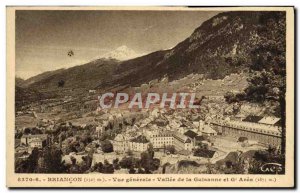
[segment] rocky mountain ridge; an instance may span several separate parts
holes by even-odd
[[[158,51],[136,58],[124,61],[119,61],[112,59],[99,59],[83,65],[44,74],[44,76],[39,75],[30,79],[25,81],[26,86],[34,89],[43,90],[58,90],[58,82],[62,80],[65,82],[64,87],[71,89],[77,88],[90,89],[98,89],[103,90],[118,86],[122,87],[139,86],[144,83],[167,76],[170,81],[182,78],[192,73],[197,74],[204,74],[205,78],[214,79],[221,79],[232,73],[239,73],[247,69],[251,60],[249,57],[253,47],[259,43],[259,30],[261,25],[265,25],[264,19],[271,18],[277,21],[285,19],[283,14],[279,12],[242,12],[238,11],[236,12],[227,12],[221,13],[204,22],[187,38],[171,49]],[[276,33],[276,25],[267,26],[270,32]]]

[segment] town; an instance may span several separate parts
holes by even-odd
[[[272,156],[277,158],[280,154],[282,141],[281,122],[280,118],[273,116],[264,116],[259,113],[263,110],[257,105],[250,104],[227,103],[225,90],[229,87],[233,88],[239,81],[242,75],[231,75],[222,80],[208,80],[197,74],[193,74],[188,77],[170,82],[166,79],[153,81],[130,90],[137,90],[143,93],[151,93],[160,89],[165,90],[167,86],[187,88],[196,92],[195,104],[199,108],[160,108],[160,100],[154,100],[152,108],[128,108],[124,107],[129,101],[123,101],[118,108],[111,108],[107,109],[99,108],[99,90],[88,90],[84,96],[66,96],[62,99],[50,99],[29,104],[16,111],[15,153],[16,159],[15,168],[17,173],[155,173],[159,174],[176,173],[238,173],[243,174],[257,172],[260,159]],[[201,91],[204,86],[211,87],[210,85],[220,84],[224,90],[223,94],[214,92],[205,95]]]
[[[179,93],[177,96],[177,93],[164,93],[163,92],[162,97],[160,101],[160,96],[158,93],[148,93],[144,101],[142,98],[142,94],[140,93],[135,93],[134,95],[129,103],[128,108],[133,108],[133,106],[137,106],[139,108],[151,108],[150,104],[156,104],[159,100],[160,102],[160,108],[163,108],[168,104],[170,108],[199,108],[199,106],[195,105],[194,106],[195,98],[195,93]],[[104,104],[109,102],[105,99],[109,99],[113,100],[112,97],[114,97],[114,93],[105,93],[98,97],[99,99],[100,108],[104,109],[108,108],[112,108],[112,103],[108,104]],[[127,93],[117,93],[114,99],[114,103],[113,108],[117,108],[122,104],[126,103],[129,101],[129,97]],[[171,95],[170,97],[167,95]],[[176,102],[176,107],[175,105]],[[188,103],[189,105],[186,104]]]

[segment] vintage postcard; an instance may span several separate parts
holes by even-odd
[[[294,7],[112,7],[7,7],[7,160],[7,187],[196,187],[253,187],[257,188],[294,187],[294,15]]]

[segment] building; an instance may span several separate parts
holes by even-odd
[[[196,136],[198,136],[198,134],[191,130],[189,130],[187,131],[183,134],[192,139],[195,139]]]
[[[203,141],[205,141],[205,138],[201,135],[200,137],[199,135],[195,137],[194,142],[194,146],[202,146],[203,145]]]
[[[258,123],[263,124],[269,125],[273,125],[280,126],[281,124],[281,119],[276,117],[266,116],[268,117],[263,117],[262,119],[258,121]]]
[[[161,148],[165,148],[163,147],[174,145],[174,139],[173,135],[171,131],[157,131],[155,132],[154,132],[149,136],[150,140],[151,144],[152,142],[153,147],[158,149]]]
[[[204,124],[203,127],[200,128],[200,133],[201,131],[202,135],[207,136],[215,136],[217,135],[217,131],[214,130],[210,125],[206,124]]]
[[[129,137],[126,135],[122,134],[118,134],[112,142],[114,151],[117,152],[125,152],[129,150]]]
[[[102,136],[105,132],[105,129],[106,125],[104,124],[102,125],[100,125],[96,127],[96,134],[98,138]]]
[[[209,158],[209,159],[214,157],[216,153],[216,151],[206,149],[200,148],[198,149],[196,149],[194,153],[194,156],[198,157]]]
[[[256,120],[256,122],[241,121],[229,120],[231,121],[215,120],[214,121],[210,123],[212,124],[214,128],[224,135],[226,135],[234,137],[238,139],[240,137],[246,137],[250,140],[256,141],[259,143],[266,145],[271,145],[275,147],[279,146],[281,144],[282,136],[281,132],[281,128],[275,125],[270,125],[263,123],[259,123],[260,120]],[[248,119],[246,118],[246,120],[250,120]]]
[[[139,151],[141,152],[146,151],[150,142],[144,135],[139,135],[138,137],[134,138],[129,141],[129,149],[133,151]]]
[[[162,149],[166,147],[167,146],[174,146],[177,152],[178,151],[184,150],[191,151],[194,147],[198,134],[190,130],[186,131],[185,134],[183,134],[177,131],[172,131],[168,130],[162,131],[156,130],[151,132],[150,133],[149,131],[147,135],[154,148],[158,149]]]
[[[193,145],[192,139],[191,139],[188,137],[178,132],[173,132],[174,144],[174,148],[175,146],[176,151],[186,150],[190,151],[192,150],[194,146]]]
[[[204,135],[203,137],[200,133],[200,135],[192,130],[189,130],[183,134],[188,137],[192,140],[192,142],[194,147],[197,146],[199,146],[203,144],[201,143],[205,140]]]
[[[36,148],[41,148],[45,146],[46,146],[45,140],[44,140],[40,138],[36,138],[38,139],[33,139],[29,144],[30,147],[33,148],[38,147]]]
[[[217,135],[217,131],[212,128],[209,123],[207,123],[201,120],[198,122],[193,122],[193,126],[195,131],[197,131],[197,133],[201,133],[201,135],[206,136],[213,136]],[[208,121],[210,122],[212,120]]]
[[[45,134],[29,135],[31,134],[27,135],[23,135],[21,138],[21,144],[27,145],[28,146],[32,148],[36,147],[39,148],[45,147],[48,143],[49,141],[48,136],[49,135]]]

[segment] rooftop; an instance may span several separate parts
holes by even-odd
[[[264,117],[260,116],[248,115],[250,116],[248,116],[244,119],[242,120],[246,122],[252,122],[257,123]]]
[[[213,121],[212,123],[237,129],[241,130],[245,130],[251,132],[264,134],[269,135],[277,136],[281,136],[281,128],[277,126],[258,123],[253,122],[237,121],[232,120],[230,121],[223,121],[217,120],[219,121]]]
[[[47,134],[37,134],[33,135],[29,134],[26,134],[22,135],[22,138],[47,138]]]
[[[149,141],[145,136],[141,135],[131,140],[131,142],[140,143],[149,143]]]
[[[217,132],[208,125],[204,125],[202,128],[201,132],[208,134],[217,133]]]
[[[185,132],[184,135],[192,139],[194,139],[198,134],[191,130],[189,130]]]
[[[204,136],[197,136],[195,137],[196,141],[201,141],[205,140]]]
[[[198,149],[194,152],[194,156],[200,157],[211,158],[214,156],[215,152],[215,151],[204,149]]]
[[[272,117],[268,116],[270,117],[265,117],[261,119],[258,123],[271,125],[275,125],[279,120],[280,122],[280,118],[274,117]]]
[[[128,140],[129,137],[126,135],[122,134],[118,134],[114,139],[114,141],[124,141]]]

